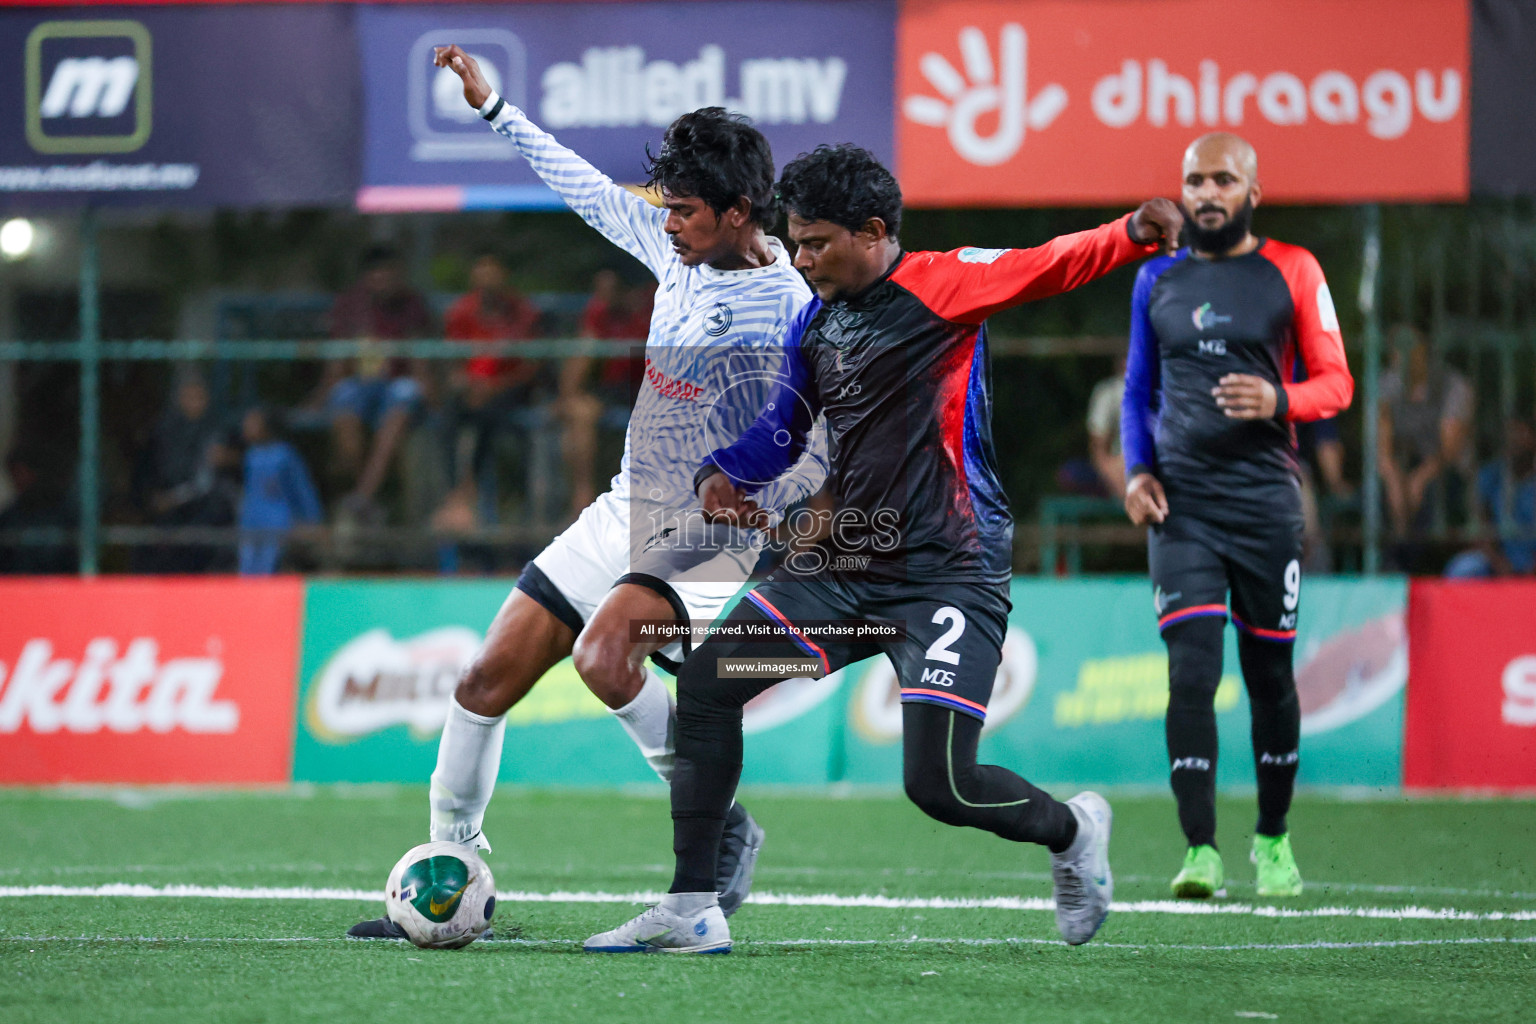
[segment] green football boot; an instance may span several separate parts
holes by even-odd
[[[1251,859],[1256,868],[1257,884],[1257,895],[1261,897],[1294,897],[1302,893],[1303,883],[1293,855],[1287,833],[1276,837],[1258,834],[1254,836]]]
[[[1174,895],[1181,898],[1208,899],[1222,891],[1224,880],[1224,869],[1221,856],[1213,845],[1199,845],[1188,849],[1182,869],[1170,884]]]

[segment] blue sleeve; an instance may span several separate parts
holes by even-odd
[[[1156,459],[1153,426],[1160,386],[1160,374],[1158,341],[1150,317],[1150,294],[1160,274],[1172,261],[1165,257],[1148,262],[1139,271],[1133,291],[1125,387],[1122,400],[1121,439],[1127,480],[1142,472],[1156,473]]]
[[[282,477],[285,491],[288,495],[290,506],[299,522],[313,524],[321,521],[323,513],[316,490],[306,466],[295,450],[289,447],[285,452]]]
[[[795,316],[784,338],[784,356],[778,376],[780,380],[768,404],[752,425],[732,445],[712,451],[700,468],[700,477],[710,465],[723,472],[738,486],[751,494],[773,482],[796,464],[805,451],[815,421],[820,412],[820,401],[801,347],[804,330],[822,303],[814,299]]]

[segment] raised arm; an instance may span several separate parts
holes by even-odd
[[[1163,248],[1174,248],[1184,220],[1176,205],[1163,198],[1145,202],[1137,211],[1095,229],[1059,236],[1040,246],[1023,249],[989,249],[972,247],[946,252],[912,253],[890,278],[913,293],[937,314],[955,322],[978,323],[1001,309],[1065,292],[1091,281],[1131,261]]]
[[[529,120],[523,112],[493,92],[474,59],[456,45],[435,48],[434,64],[453,70],[463,81],[465,98],[497,132],[510,140],[536,173],[573,210],[608,239],[642,261],[659,279],[673,256],[663,226],[667,212],[622,187]]]

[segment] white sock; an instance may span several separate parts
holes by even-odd
[[[638,695],[628,704],[621,708],[611,710],[641,751],[647,762],[664,782],[670,782],[674,768],[676,711],[672,695],[654,671],[646,668],[644,683]]]
[[[705,893],[670,893],[663,896],[660,902],[663,907],[680,916],[687,917],[697,916],[712,906],[718,906],[718,894],[713,892]]]
[[[505,716],[491,718],[478,715],[463,708],[456,699],[451,700],[448,716],[440,740],[437,764],[431,779],[430,793],[431,815],[431,840],[465,843],[480,832],[484,813],[490,800],[498,774],[505,728]],[[489,851],[489,845],[482,842],[475,844]]]

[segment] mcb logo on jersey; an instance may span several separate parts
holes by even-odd
[[[143,24],[129,20],[108,21],[49,21],[38,25],[27,38],[24,61],[26,129],[29,144],[37,152],[51,154],[103,154],[132,152],[144,146],[152,130],[152,38]]]

